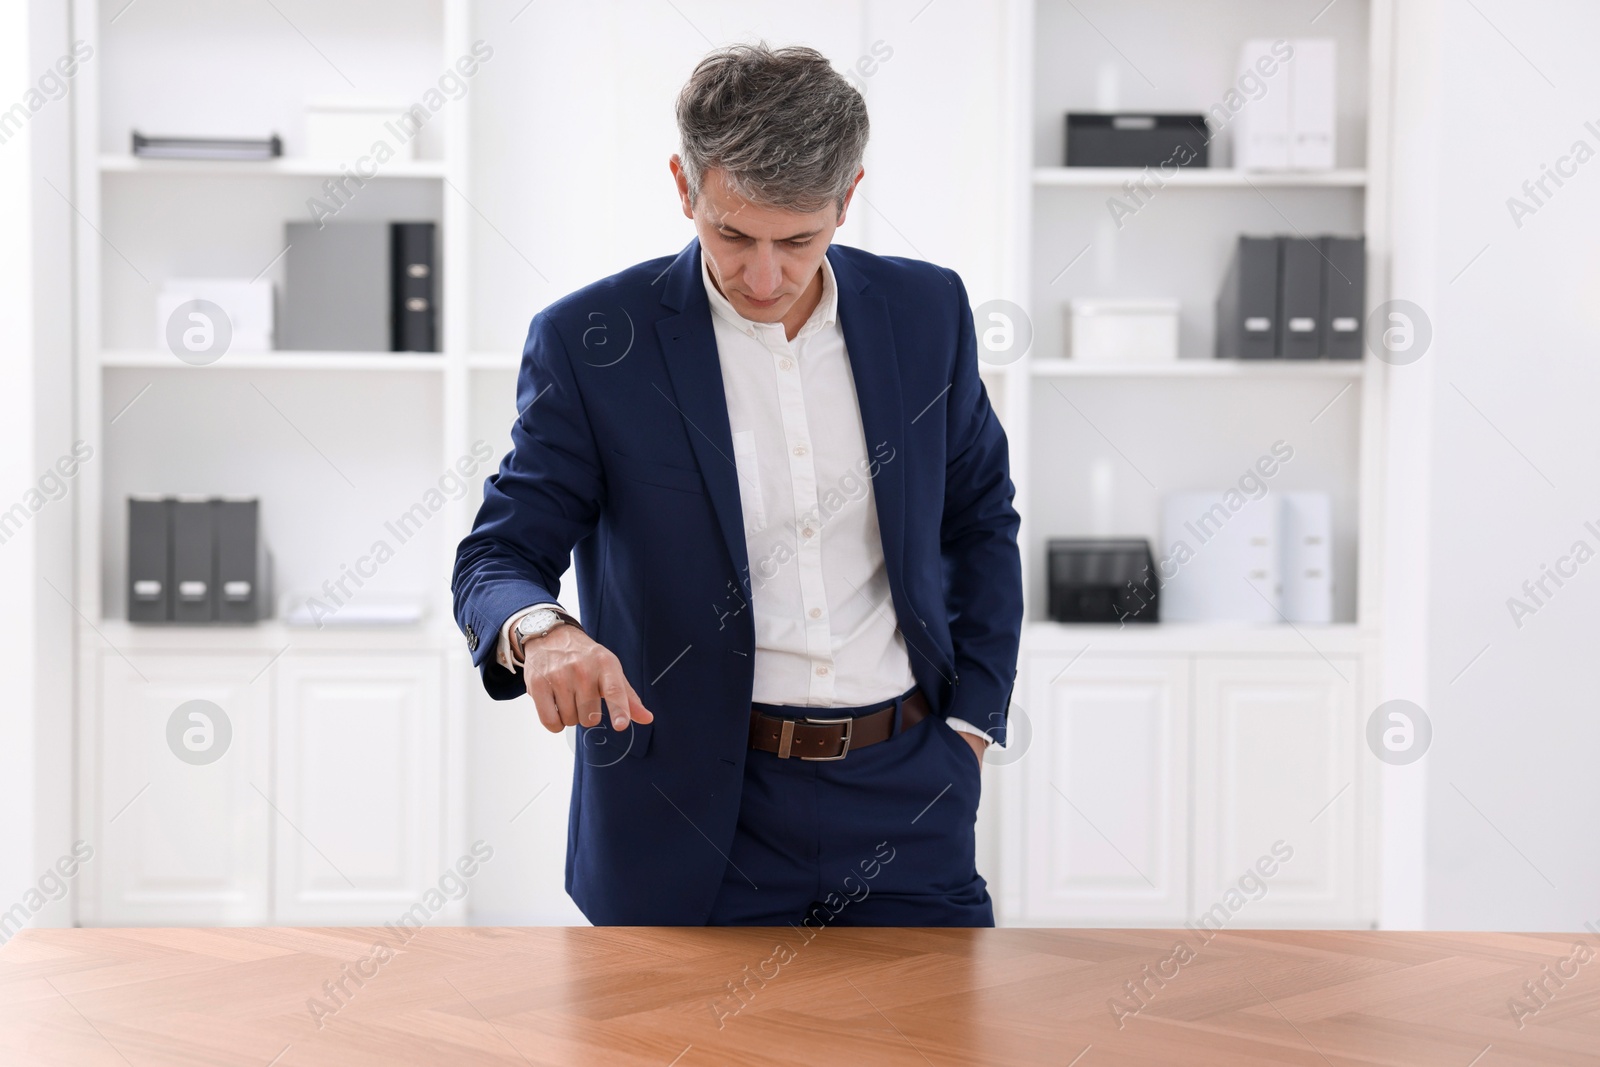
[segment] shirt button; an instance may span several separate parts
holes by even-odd
[[[797,456],[804,456],[807,452],[806,446],[801,445],[794,448],[793,453]]]
[[[819,676],[826,676],[829,672],[829,668],[825,666],[818,666],[815,673]]]
[[[822,613],[820,608],[812,608],[809,613],[811,618],[819,618]]]
[[[779,361],[780,369],[787,371],[793,369],[793,363],[789,358],[784,358]]]
[[[803,537],[810,539],[815,533],[814,529],[808,526],[808,527],[803,528],[802,533]]]

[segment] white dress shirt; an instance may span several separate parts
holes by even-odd
[[[749,605],[755,627],[753,702],[813,707],[859,706],[888,701],[916,685],[890,593],[871,479],[881,463],[894,461],[890,444],[865,440],[850,363],[838,314],[837,287],[831,262],[822,259],[823,292],[816,308],[791,341],[782,323],[758,323],[742,317],[714,285],[702,253],[702,280],[710,303],[729,418],[750,571]],[[547,603],[515,613],[502,628],[496,658],[510,670],[522,666],[510,630],[521,616]],[[988,737],[970,723],[950,718],[952,728]]]

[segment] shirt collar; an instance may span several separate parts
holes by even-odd
[[[755,336],[763,330],[775,327],[781,328],[782,323],[757,323],[740,315],[712,281],[703,248],[701,254],[702,281],[713,312],[748,336]],[[837,283],[830,260],[825,254],[822,261],[823,290],[817,307],[796,335],[797,340],[837,322]]]

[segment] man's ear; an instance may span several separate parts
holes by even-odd
[[[847,211],[856,188],[864,176],[864,167],[858,169],[858,171],[844,195],[835,227],[842,226],[845,222]]]
[[[690,198],[686,173],[683,168],[679,155],[673,154],[669,160],[669,168],[673,176],[679,194],[681,207],[685,216],[690,219],[694,219],[693,204]]]

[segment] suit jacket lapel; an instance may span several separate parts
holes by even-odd
[[[886,299],[868,291],[868,280],[832,249],[828,252],[838,287],[838,310],[856,390],[869,462],[879,463],[873,489],[889,582],[897,604],[903,604],[903,551],[905,527],[904,450],[905,421],[897,356]]]
[[[740,596],[749,596],[748,556],[726,397],[708,300],[701,279],[698,239],[691,241],[666,270],[662,303],[680,312],[657,321],[656,328],[670,379],[670,389],[662,392],[662,398],[682,416],[728,552],[741,585]]]
[[[709,304],[702,281],[698,240],[690,241],[665,273],[662,303],[680,313],[659,320],[656,327],[671,382],[671,395],[661,394],[683,418],[729,554],[746,596],[750,587],[749,566],[725,391]],[[898,363],[886,300],[869,292],[866,278],[829,249],[838,289],[838,310],[858,400],[869,462],[879,463],[873,489],[889,582],[898,602],[903,602],[903,552],[905,525],[904,456],[904,419]]]

